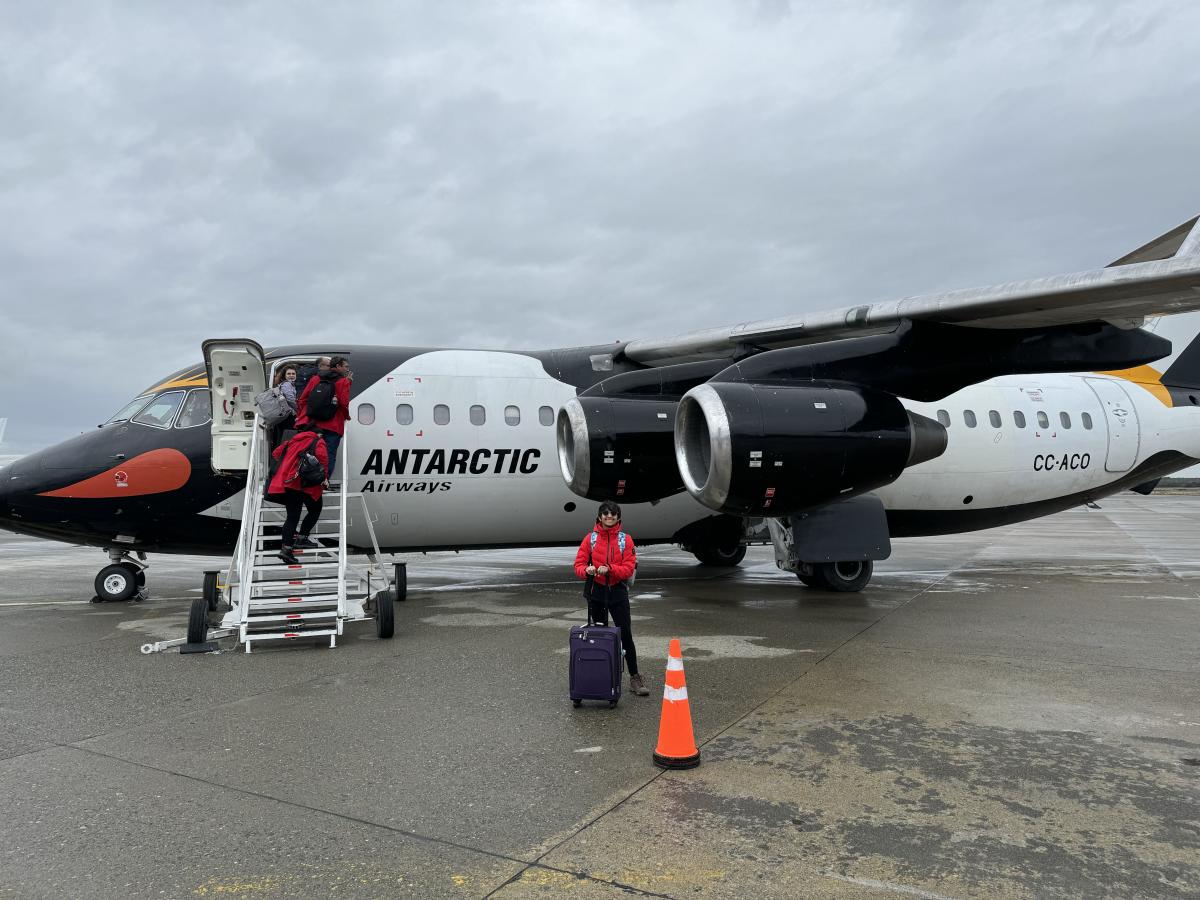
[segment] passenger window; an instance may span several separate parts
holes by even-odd
[[[951,421],[949,413],[943,409],[938,409],[936,415],[938,422],[944,427],[950,427]]]
[[[963,415],[964,421],[968,428],[975,428],[977,425],[977,419],[975,413],[971,410],[965,410]]]
[[[1049,428],[1049,420],[1047,414],[1043,411],[1039,411],[1037,414],[1037,419],[1039,427],[1043,429]]]
[[[512,426],[520,425],[520,408],[514,405],[505,406],[504,416],[506,424]]]
[[[1072,426],[1070,417],[1068,413],[1063,410],[1060,414],[1060,420],[1064,429],[1070,429]]]
[[[184,391],[171,391],[158,396],[139,414],[132,420],[136,423],[161,428],[169,428],[173,419],[181,404],[184,397]]]
[[[1013,415],[1014,422],[1017,427],[1022,429],[1026,427],[1026,419],[1024,413],[1018,410],[1014,410]]]
[[[541,406],[539,409],[539,421],[542,426],[552,426],[555,421],[555,417],[554,408],[547,406]]]
[[[396,415],[397,423],[401,425],[411,425],[414,419],[413,408],[410,404],[399,404],[396,409]]]
[[[357,420],[359,424],[366,425],[372,425],[375,421],[375,408],[372,404],[366,403],[362,403],[358,405],[357,416]]]
[[[481,426],[485,424],[486,418],[486,409],[481,405],[472,405],[469,409],[469,420],[472,425],[477,426]]]
[[[989,413],[989,419],[991,426],[997,429],[1001,427],[1001,417],[998,411],[992,409]]]
[[[194,390],[189,393],[184,403],[175,427],[180,429],[201,426],[211,422],[211,395],[208,389]]]
[[[123,407],[108,420],[106,424],[128,420],[140,410],[151,399],[151,395],[143,395],[130,402]]]
[[[1081,415],[1081,421],[1085,430],[1091,430],[1093,426],[1092,419],[1089,413],[1083,412]]]
[[[433,418],[436,425],[447,425],[450,421],[450,410],[448,406],[444,404],[436,404],[433,409]]]

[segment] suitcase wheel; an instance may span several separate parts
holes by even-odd
[[[616,707],[618,702],[617,700],[611,700],[609,703],[609,708],[611,709]]]
[[[579,708],[582,704],[582,700],[578,699],[574,699],[572,702],[575,708]]]

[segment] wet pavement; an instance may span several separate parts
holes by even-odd
[[[902,541],[862,595],[836,595],[804,589],[760,547],[734,572],[703,567],[671,547],[645,550],[633,601],[638,652],[653,696],[573,709],[566,695],[566,632],[583,615],[579,587],[567,574],[570,550],[498,551],[409,557],[410,598],[397,606],[397,637],[380,642],[368,623],[350,626],[339,647],[294,646],[200,656],[138,653],[141,643],[181,635],[203,571],[220,559],[153,557],[148,601],[88,605],[102,553],[0,534],[0,897],[618,897],[1055,897],[1200,896],[1200,496],[1130,496],[993,532]],[[702,766],[666,774],[652,766],[667,640],[680,637]]]

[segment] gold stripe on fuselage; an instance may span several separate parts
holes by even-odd
[[[1115,377],[1136,384],[1149,392],[1168,408],[1174,407],[1170,392],[1161,382],[1162,374],[1148,365],[1143,365],[1123,370],[1099,372],[1094,374]]]
[[[147,393],[152,393],[173,388],[202,387],[208,386],[208,379],[206,374],[197,377],[182,379],[177,379],[165,382],[150,389]]]

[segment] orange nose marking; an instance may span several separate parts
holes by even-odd
[[[56,490],[42,493],[38,496],[83,499],[106,499],[149,495],[177,490],[186,483],[191,473],[191,465],[187,457],[180,451],[168,448],[161,448],[141,454],[102,473]],[[119,472],[125,479],[117,478]]]

